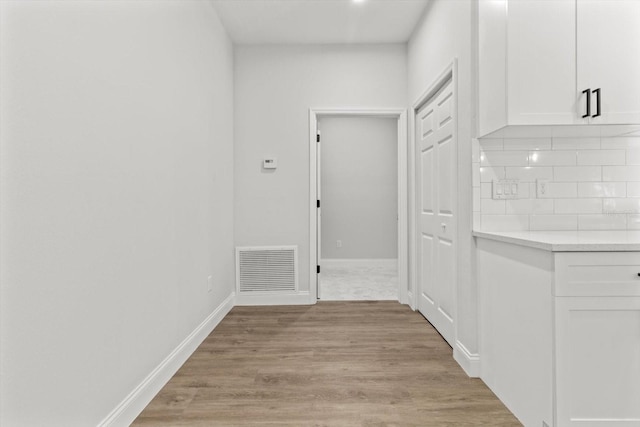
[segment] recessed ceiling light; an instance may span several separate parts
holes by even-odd
[[[351,0],[355,3],[363,3],[367,0]]]

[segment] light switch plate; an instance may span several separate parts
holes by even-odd
[[[519,180],[515,179],[503,179],[499,180],[492,180],[492,198],[496,200],[511,199],[518,199],[519,191]]]

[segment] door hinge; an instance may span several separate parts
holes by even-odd
[[[320,208],[321,207],[320,200],[317,200],[317,208]]]
[[[315,141],[319,143],[320,141],[320,135],[318,132],[317,136],[316,140],[318,141]]]
[[[317,274],[320,274],[320,267],[321,266],[317,265]]]

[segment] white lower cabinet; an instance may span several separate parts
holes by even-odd
[[[481,377],[525,426],[586,427],[640,427],[640,252],[555,252],[477,238],[480,315],[480,343]]]
[[[557,426],[640,426],[640,297],[557,297],[556,302],[556,352],[556,408]]]
[[[557,407],[556,414],[558,426],[640,426],[640,252],[586,252],[582,253],[555,253],[555,382]]]

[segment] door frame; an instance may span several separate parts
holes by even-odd
[[[441,87],[451,80],[454,103],[454,130],[456,139],[455,154],[456,161],[453,175],[455,180],[456,196],[454,200],[454,209],[459,215],[458,190],[459,183],[458,170],[458,146],[459,142],[458,121],[458,82],[457,57],[453,59],[416,100],[412,105],[409,116],[409,126],[412,130],[409,135],[408,167],[410,201],[409,210],[409,232],[412,237],[409,242],[409,257],[410,261],[409,280],[407,293],[408,303],[416,311],[418,307],[419,285],[419,274],[418,269],[420,264],[417,260],[418,247],[420,236],[418,225],[420,221],[417,202],[419,196],[417,187],[416,166],[417,159],[416,152],[416,146],[415,117],[420,108],[433,98]],[[460,239],[459,226],[457,223],[454,250],[454,259],[456,263],[454,279],[454,335],[453,340],[457,342],[458,283],[457,255]],[[457,222],[461,221],[458,216]]]
[[[397,122],[398,215],[398,300],[404,304],[410,303],[407,295],[408,287],[409,263],[408,256],[408,221],[409,217],[408,204],[408,155],[407,110],[403,108],[393,109],[318,108],[310,108],[309,113],[309,196],[309,232],[310,242],[309,263],[310,303],[314,305],[317,301],[318,285],[318,275],[314,266],[318,265],[320,251],[319,240],[317,236],[318,224],[317,192],[318,172],[317,124],[320,117],[354,117],[395,118]]]

